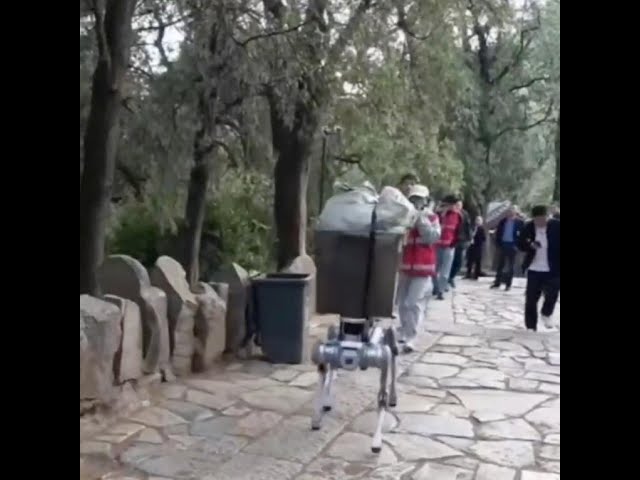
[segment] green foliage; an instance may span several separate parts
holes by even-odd
[[[208,271],[223,264],[237,262],[248,270],[267,271],[273,268],[272,257],[274,243],[272,229],[272,186],[269,178],[258,173],[230,171],[222,176],[220,190],[216,193],[215,200],[208,203],[203,235],[202,263],[203,267],[202,276],[206,278]]]
[[[137,259],[147,268],[151,267],[160,255],[168,253],[168,248],[174,236],[172,231],[163,227],[149,207],[144,204],[133,203],[123,207],[114,218],[114,224],[107,239],[107,254],[124,254],[129,255]]]

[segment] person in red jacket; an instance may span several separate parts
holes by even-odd
[[[463,219],[462,215],[456,206],[459,200],[455,195],[446,195],[441,203],[442,206],[438,214],[441,228],[441,237],[437,244],[437,272],[434,289],[434,294],[438,300],[443,300],[443,293],[448,290],[448,282],[456,246],[460,237],[460,232],[463,226]]]
[[[429,200],[429,189],[422,185],[414,185],[408,193],[408,198],[419,211],[419,215],[413,228],[409,231],[405,245],[403,249],[398,291],[398,302],[400,322],[400,328],[398,332],[399,343],[404,343],[403,351],[406,353],[414,351],[413,341],[424,318],[428,298],[432,290],[432,280],[436,273],[436,257],[435,244],[440,237],[441,233],[438,216],[427,208]]]

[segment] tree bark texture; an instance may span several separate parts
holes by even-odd
[[[556,132],[555,145],[555,171],[554,186],[552,198],[553,202],[560,202],[560,113],[558,113],[557,128]]]
[[[107,0],[103,9],[98,6],[95,12],[99,51],[99,58],[93,76],[90,112],[84,138],[84,158],[82,175],[80,183],[80,293],[99,294],[96,276],[96,271],[103,259],[104,253],[106,223],[108,219],[119,137],[119,117],[123,95],[122,88],[129,60],[132,33],[131,22],[135,7],[136,0]]]

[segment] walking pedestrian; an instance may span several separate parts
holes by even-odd
[[[526,298],[525,303],[525,327],[536,332],[538,317],[537,305],[542,294],[544,294],[544,299],[540,313],[543,324],[548,328],[553,328],[552,316],[558,299],[560,288],[560,220],[548,217],[548,212],[546,206],[537,206],[532,209],[532,220],[525,225],[518,241],[518,246],[525,254],[523,266],[527,271]]]
[[[452,288],[456,288],[455,279],[463,264],[465,253],[471,242],[473,235],[473,227],[468,212],[464,210],[462,201],[458,201],[455,207],[462,217],[462,221],[461,228],[458,230],[459,234],[454,251],[454,255],[448,281],[449,286]]]
[[[419,216],[414,226],[409,232],[407,241],[403,249],[398,292],[398,302],[400,322],[400,327],[398,332],[399,342],[404,344],[403,351],[407,353],[414,350],[413,342],[424,319],[428,298],[432,290],[432,280],[436,273],[436,260],[435,243],[440,239],[441,231],[438,216],[428,209],[429,191],[427,187],[422,185],[414,185],[409,192],[408,198],[420,212]]]
[[[515,261],[517,250],[517,242],[524,223],[522,219],[518,217],[516,206],[510,206],[505,217],[500,221],[497,227],[495,236],[496,252],[498,260],[496,276],[491,288],[499,288],[504,282],[507,292],[511,288],[515,265]]]
[[[434,294],[439,301],[444,299],[443,293],[448,291],[448,282],[457,242],[460,237],[460,230],[462,227],[462,214],[457,210],[456,205],[459,200],[455,195],[446,195],[442,201],[442,207],[439,213],[439,218],[441,229],[441,236],[437,246],[437,271],[434,290]]]
[[[486,233],[483,224],[483,219],[481,216],[477,216],[475,222],[475,228],[473,234],[472,241],[467,251],[467,269],[465,278],[470,279],[478,279],[481,275],[482,271],[481,270],[482,259],[484,247],[486,240]]]

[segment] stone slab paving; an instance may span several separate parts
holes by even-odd
[[[329,414],[321,431],[310,431],[311,400],[316,385],[313,365],[273,365],[255,360],[231,363],[204,374],[160,386],[149,406],[127,415],[89,437],[81,435],[81,479],[128,480],[339,480],[359,479],[390,480],[556,480],[560,474],[559,331],[533,333],[522,330],[523,290],[517,286],[510,292],[489,290],[486,282],[464,282],[443,302],[431,302],[426,332],[420,338],[418,352],[400,358],[399,404],[385,422],[385,444],[379,456],[369,451],[378,376],[376,370],[338,374],[335,410]]]

